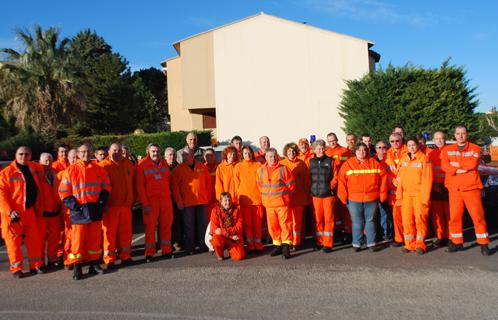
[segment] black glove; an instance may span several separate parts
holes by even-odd
[[[75,211],[79,211],[81,210],[81,206],[77,201],[77,199],[73,196],[69,196],[63,199],[63,204],[71,210]]]
[[[98,202],[102,207],[107,203],[109,196],[109,192],[105,189],[100,192]]]

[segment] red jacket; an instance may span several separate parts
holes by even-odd
[[[446,174],[445,179],[445,184],[449,191],[469,191],[483,188],[477,169],[481,156],[481,150],[479,146],[468,142],[461,150],[457,144],[449,145],[444,148],[441,158],[441,165]],[[463,169],[468,172],[459,174],[456,173],[457,169]],[[449,162],[454,162],[458,164],[459,168],[452,166]]]
[[[242,231],[242,216],[238,207],[234,205],[230,211],[231,215],[223,210],[220,205],[216,205],[211,211],[210,220],[210,230],[211,234],[215,234],[215,230],[218,228],[221,228],[221,235],[227,238],[230,238],[236,234],[239,238],[239,242],[243,242]]]

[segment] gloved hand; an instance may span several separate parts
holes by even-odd
[[[69,196],[63,199],[63,204],[71,210],[76,211],[81,211],[81,206],[78,202],[76,198],[73,196]]]

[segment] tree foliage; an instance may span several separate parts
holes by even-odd
[[[439,130],[450,133],[457,124],[465,124],[471,133],[476,133],[478,128],[477,118],[473,111],[479,105],[475,95],[475,88],[469,87],[469,81],[463,68],[451,65],[447,59],[438,69],[425,69],[409,65],[398,67],[390,65],[386,68],[368,74],[359,80],[347,81],[347,88],[344,92],[340,107],[340,114],[345,120],[345,131],[357,134],[369,133],[374,139],[386,139],[395,125],[401,125],[409,135],[426,132],[432,133]]]

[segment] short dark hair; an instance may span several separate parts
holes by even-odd
[[[107,152],[107,150],[105,146],[100,146],[96,148],[95,152],[99,151],[103,151]]]
[[[365,143],[361,142],[360,142],[356,144],[354,150],[355,153],[360,147],[364,147],[367,151],[368,153],[368,149],[369,149],[367,145]]]
[[[417,137],[415,136],[410,136],[406,141],[407,144],[410,141],[416,142],[415,143],[418,147],[419,145],[419,141]]]
[[[231,139],[231,143],[233,143],[235,141],[241,141],[242,143],[242,138],[240,136],[236,135]]]

